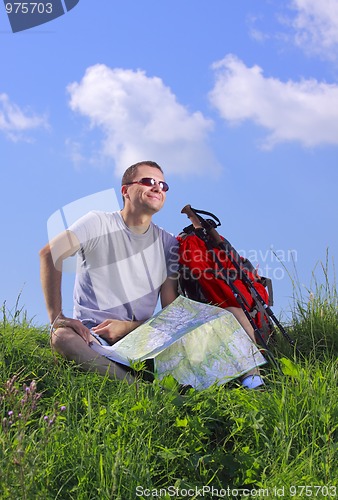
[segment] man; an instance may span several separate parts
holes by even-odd
[[[111,345],[129,333],[152,315],[160,295],[162,308],[172,302],[177,296],[177,265],[178,255],[176,238],[152,223],[152,216],[163,207],[169,187],[165,181],[162,169],[156,162],[143,161],[129,167],[123,175],[121,191],[124,204],[121,211],[108,213],[95,211],[88,213],[51,241],[40,251],[41,269],[41,281],[48,313],[52,326],[51,342],[54,349],[69,360],[73,360],[85,370],[106,374],[113,378],[124,379],[131,383],[134,379],[130,372],[120,365],[96,353],[90,346],[93,341]],[[61,282],[63,260],[78,253],[78,264],[74,289],[74,318],[65,317],[62,312]]]

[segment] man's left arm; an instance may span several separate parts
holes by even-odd
[[[166,259],[166,265],[167,277],[162,284],[160,291],[160,298],[162,309],[170,304],[177,298],[179,294],[178,290],[179,270],[179,244],[178,239],[169,233],[165,233],[166,237],[164,240],[164,247]]]
[[[174,301],[178,296],[179,295],[178,290],[178,279],[175,275],[167,277],[167,278],[164,282],[161,287],[160,295],[161,305],[163,309],[165,307]]]

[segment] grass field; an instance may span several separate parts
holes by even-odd
[[[338,308],[336,288],[326,282],[306,298],[296,297],[292,321],[286,326],[290,335],[295,339],[301,354],[296,355],[282,337],[273,350],[280,369],[269,366],[265,369],[266,391],[247,391],[235,383],[198,392],[192,389],[181,395],[174,380],[167,379],[164,384],[142,382],[131,386],[92,374],[87,374],[51,353],[48,328],[36,327],[19,311],[10,312],[3,307],[0,329],[0,392],[2,425],[0,431],[0,498],[15,500],[121,499],[180,498],[335,498],[338,494]]]

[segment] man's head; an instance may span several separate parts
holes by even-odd
[[[163,171],[162,169],[156,162],[152,161],[143,161],[134,164],[127,168],[122,177],[122,180],[121,185],[123,186],[135,180],[137,173],[138,168],[143,165],[158,169],[163,175]]]
[[[124,206],[128,206],[155,213],[161,209],[164,203],[166,196],[166,192],[169,188],[165,181],[162,168],[156,163],[152,161],[142,161],[130,166],[125,172],[122,178],[122,186],[121,191],[122,193]]]

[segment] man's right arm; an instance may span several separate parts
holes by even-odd
[[[63,261],[68,257],[75,254],[80,247],[80,244],[76,236],[71,231],[64,231],[48,243],[45,247],[40,250],[40,275],[42,287],[46,303],[47,311],[52,324],[59,316],[62,312],[61,283],[62,275],[62,269]]]
[[[62,270],[63,261],[77,252],[80,247],[79,240],[72,231],[64,231],[54,238],[44,247],[40,251],[40,277],[48,314],[51,323],[54,327],[67,326],[72,328],[88,342],[88,335],[87,328],[83,326],[80,322],[71,318],[66,318],[62,312],[62,297],[61,292]]]

